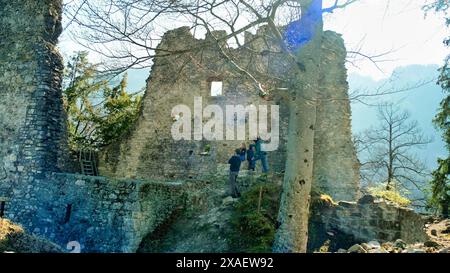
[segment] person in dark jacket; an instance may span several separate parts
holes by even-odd
[[[255,161],[261,160],[262,169],[263,173],[267,173],[268,172],[268,168],[267,153],[264,151],[262,151],[262,146],[261,148],[262,141],[263,140],[259,137],[258,136],[256,140],[254,140],[256,149]]]
[[[255,156],[255,145],[251,144],[247,152],[248,170],[256,171],[255,170],[256,165]]]
[[[228,164],[230,164],[229,183],[230,189],[230,193],[233,198],[237,198],[240,197],[240,193],[237,186],[237,179],[240,169],[241,163],[240,152],[241,154],[241,149],[236,149],[235,151],[235,155],[234,155],[229,159]]]

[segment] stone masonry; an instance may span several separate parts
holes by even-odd
[[[222,107],[229,104],[280,105],[280,145],[278,150],[268,153],[272,171],[283,173],[285,163],[287,120],[289,110],[276,90],[284,85],[276,79],[289,74],[290,61],[284,54],[280,54],[264,26],[254,35],[246,32],[245,47],[225,51],[239,59],[245,68],[264,79],[264,83],[274,91],[269,96],[262,98],[256,89],[255,84],[231,65],[217,45],[209,42],[227,34],[220,31],[209,34],[205,39],[195,39],[186,27],[167,32],[159,46],[160,52],[170,52],[175,54],[160,54],[156,57],[144,98],[140,117],[133,130],[118,143],[101,153],[100,164],[102,174],[116,178],[90,177],[69,173],[74,169],[69,157],[66,135],[66,117],[63,109],[61,84],[63,67],[56,45],[61,29],[62,0],[13,1],[0,0],[0,91],[3,95],[0,103],[0,202],[5,204],[4,217],[20,224],[29,232],[49,239],[64,247],[71,241],[80,242],[82,252],[135,252],[142,239],[179,210],[191,206],[196,187],[203,187],[195,178],[223,171],[224,164],[232,152],[243,141],[192,141],[174,142],[170,134],[171,108],[179,104],[192,105],[194,96],[203,97],[203,105],[216,104]],[[314,185],[319,191],[329,194],[338,200],[356,200],[358,193],[358,180],[359,168],[351,138],[350,115],[345,65],[345,48],[341,37],[333,32],[325,32],[323,45],[324,57],[321,66],[320,102],[318,107],[315,144]],[[377,233],[367,235],[381,237],[383,228],[406,237],[413,225],[397,219],[409,219],[409,212],[379,209],[382,205],[365,205],[341,202],[341,209],[337,208],[324,212],[323,224],[359,236],[351,227],[358,225],[362,235],[370,224]],[[211,97],[209,89],[212,81],[223,81],[223,96]],[[194,178],[191,182],[184,182],[190,177]],[[344,226],[347,219],[350,226]]]
[[[0,0],[0,90],[1,94],[0,109],[0,200],[4,205],[4,217],[22,225],[27,231],[54,241],[65,248],[69,241],[78,241],[83,252],[132,252],[136,250],[142,238],[184,204],[183,184],[177,183],[150,181],[145,182],[132,180],[122,181],[98,177],[85,177],[67,173],[62,173],[73,170],[73,163],[69,159],[66,129],[66,117],[63,109],[61,84],[63,68],[62,59],[56,48],[57,39],[61,32],[62,0],[10,1]]]
[[[314,211],[311,216],[310,227],[315,236],[311,237],[309,243],[311,248],[317,249],[325,243],[328,239],[334,243],[338,244],[337,248],[347,248],[356,243],[368,242],[374,240],[381,242],[392,242],[400,238],[410,244],[427,241],[427,236],[424,230],[426,219],[417,213],[412,209],[401,207],[393,203],[386,201],[367,195],[355,202],[342,201],[335,204],[323,203],[315,207]]]
[[[2,99],[0,103],[0,159],[0,188],[9,191],[17,186],[13,184],[19,175],[28,174],[32,176],[41,176],[46,170],[57,171],[64,168],[64,159],[65,123],[61,94],[62,60],[55,46],[58,37],[61,31],[61,5],[60,1],[29,1],[20,5],[14,2],[1,0],[0,59],[0,89],[2,93]]]
[[[229,62],[223,58],[217,46],[205,43],[226,34],[225,32],[215,32],[206,37],[206,40],[198,40],[193,37],[188,27],[183,27],[166,33],[158,48],[163,52],[169,51],[176,52],[192,49],[188,53],[182,54],[175,53],[168,56],[163,53],[155,58],[150,77],[147,81],[147,89],[143,100],[142,113],[133,131],[125,137],[123,142],[109,148],[100,160],[100,171],[105,174],[120,177],[153,178],[198,176],[216,172],[221,163],[227,163],[229,157],[243,141],[173,141],[171,134],[171,126],[173,122],[171,111],[175,105],[183,104],[193,109],[194,97],[202,97],[203,107],[213,104],[218,105],[225,111],[225,105],[254,105],[281,104],[277,101],[267,101],[260,97],[253,83],[234,70]],[[274,170],[281,171],[284,167],[284,158],[285,140],[282,140],[279,151],[270,154],[271,159],[271,166]],[[256,67],[269,56],[246,56],[246,51],[235,51],[246,67]],[[223,81],[223,96],[211,97],[209,90],[212,81]],[[281,131],[285,131],[287,127],[287,122],[286,118],[281,118]],[[280,112],[286,111],[285,107],[280,105]]]
[[[171,127],[174,121],[170,110],[176,105],[183,104],[193,109],[194,97],[202,97],[203,106],[214,104],[225,109],[225,105],[280,105],[280,144],[278,150],[268,153],[270,168],[276,172],[284,172],[289,110],[278,90],[283,88],[283,82],[276,79],[288,76],[292,64],[287,56],[280,52],[266,27],[261,27],[256,34],[246,33],[244,46],[234,49],[226,49],[226,54],[239,60],[239,65],[258,77],[267,86],[273,88],[270,98],[262,98],[252,80],[237,70],[223,54],[214,40],[226,35],[225,31],[217,31],[206,35],[205,39],[195,39],[187,26],[166,32],[158,47],[159,53],[155,59],[151,74],[147,81],[147,88],[144,98],[140,117],[134,129],[119,142],[109,147],[100,155],[100,171],[103,175],[143,179],[150,178],[174,178],[199,177],[225,169],[228,158],[243,141],[222,140],[218,141],[173,141],[171,134]],[[359,190],[359,167],[351,136],[351,112],[348,97],[348,87],[345,63],[346,51],[342,38],[337,33],[326,31],[324,37],[323,49],[324,55],[321,71],[320,100],[318,107],[316,131],[314,170],[314,186],[319,190],[332,196],[338,200],[356,200]],[[215,97],[210,95],[211,81],[223,81],[223,95]],[[247,146],[253,141],[246,140]]]

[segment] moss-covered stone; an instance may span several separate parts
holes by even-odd
[[[248,252],[252,253],[267,252],[271,252],[276,228],[276,224],[279,206],[281,188],[278,183],[259,181],[241,196],[236,205],[231,218],[233,229],[231,236],[231,247],[238,252]]]

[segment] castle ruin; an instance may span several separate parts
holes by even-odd
[[[222,169],[235,148],[239,147],[243,140],[232,140],[209,141],[188,140],[176,141],[172,139],[171,128],[174,121],[171,112],[172,107],[182,104],[194,109],[194,97],[202,97],[203,106],[214,104],[225,110],[227,105],[270,105],[278,105],[280,114],[280,143],[277,150],[268,153],[270,168],[275,172],[283,172],[285,164],[289,109],[283,98],[274,90],[272,98],[268,100],[261,96],[253,81],[238,70],[224,54],[215,41],[228,34],[220,30],[208,34],[204,40],[194,38],[187,26],[166,33],[158,47],[160,54],[156,56],[143,101],[142,113],[134,129],[121,142],[111,146],[102,154],[100,162],[100,172],[108,176],[144,179],[153,178],[170,178],[197,177],[207,173],[214,173]],[[323,49],[326,53],[322,63],[320,99],[317,112],[315,159],[314,167],[315,185],[319,190],[331,195],[338,200],[357,200],[359,188],[359,167],[351,137],[351,118],[345,62],[346,52],[342,39],[336,32],[325,32]],[[239,61],[239,65],[252,74],[267,78],[285,77],[289,70],[290,65],[288,56],[280,52],[266,27],[261,27],[256,34],[246,33],[243,47],[231,49],[226,53]],[[211,86],[214,81],[222,83],[222,93],[218,97],[211,93]],[[247,127],[245,136],[250,136]],[[250,143],[251,139],[244,141]]]
[[[1,215],[22,225],[27,231],[51,240],[64,247],[71,241],[79,242],[84,252],[135,252],[143,238],[154,230],[177,210],[194,206],[193,192],[204,185],[198,181],[203,176],[222,169],[233,148],[243,141],[190,141],[176,142],[170,137],[171,109],[176,104],[192,105],[194,96],[202,97],[204,104],[275,104],[280,106],[280,148],[268,154],[272,171],[282,173],[285,162],[287,119],[289,110],[276,92],[270,100],[260,97],[252,82],[234,69],[214,46],[203,47],[199,46],[213,37],[208,36],[203,40],[195,39],[186,27],[166,32],[158,48],[184,51],[189,48],[194,49],[182,54],[158,55],[155,59],[144,98],[140,117],[133,129],[119,142],[102,151],[99,161],[101,177],[85,176],[75,173],[76,167],[70,157],[67,144],[66,119],[62,103],[61,87],[63,63],[56,46],[61,30],[62,0],[12,1],[0,0],[0,88],[2,95],[0,103],[0,189]],[[359,166],[351,138],[350,111],[345,64],[346,52],[342,38],[337,33],[326,31],[324,37],[320,95],[322,99],[318,106],[314,160],[314,186],[338,200],[356,201],[359,191]],[[262,27],[256,35],[246,34],[246,47],[233,49],[233,54],[240,58],[250,71],[274,75],[285,73],[286,56],[271,52],[272,45],[266,44],[265,31]],[[211,96],[210,90],[212,81],[222,82],[223,96]],[[190,155],[194,157],[187,165],[186,158]],[[213,36],[226,35],[216,31]]]

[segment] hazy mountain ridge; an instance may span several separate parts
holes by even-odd
[[[426,135],[433,138],[433,142],[428,145],[425,149],[417,151],[417,154],[426,161],[427,166],[432,169],[436,167],[436,158],[446,156],[444,141],[442,141],[441,134],[434,126],[432,121],[437,112],[440,103],[444,96],[441,87],[435,84],[439,73],[437,65],[411,65],[397,68],[389,78],[377,81],[369,77],[356,74],[349,75],[348,80],[350,87],[350,92],[357,90],[367,90],[371,91],[375,90],[381,86],[383,90],[399,90],[408,87],[420,85],[416,88],[403,92],[378,97],[365,100],[368,104],[376,104],[380,102],[391,102],[398,105],[402,109],[411,112],[411,118],[418,121],[420,127]],[[370,106],[357,102],[352,102],[352,122],[353,132],[356,134],[378,124],[377,111],[377,106]]]

